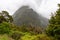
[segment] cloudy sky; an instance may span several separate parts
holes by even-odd
[[[24,5],[28,5],[32,8],[37,12],[40,14],[41,14],[45,17],[49,18],[51,14],[49,13],[54,12],[56,11],[58,7],[57,6],[58,3],[60,3],[60,0],[0,0],[0,11],[4,10],[8,11],[12,16],[14,12],[19,8]]]

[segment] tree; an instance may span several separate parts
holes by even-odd
[[[0,23],[4,22],[2,21],[8,22],[12,22],[13,20],[12,15],[11,17],[7,11],[3,11],[1,12],[0,13]]]
[[[46,30],[46,34],[55,38],[58,40],[60,40],[60,4],[58,4],[59,8],[56,12],[55,15],[52,15],[50,21],[49,19],[49,24]]]

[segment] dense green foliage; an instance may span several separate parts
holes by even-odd
[[[54,16],[53,14],[49,22],[50,23],[46,30],[47,35],[51,36],[57,39],[58,40],[60,40],[60,4],[58,4],[59,8],[56,12],[56,14]]]
[[[4,22],[0,24],[0,34],[5,34],[6,32],[8,35],[11,29],[8,27],[10,27],[10,23]]]
[[[41,27],[33,26],[33,25],[30,25],[28,26],[24,24],[18,27],[18,26],[14,25],[12,22],[13,20],[12,16],[9,15],[9,13],[5,11],[2,11],[2,13],[0,13],[0,40],[60,40],[60,4],[58,4],[59,5],[59,9],[56,11],[56,14],[51,16],[51,19],[49,20],[49,24],[48,27],[46,28],[46,34],[44,33],[44,31],[43,32]],[[48,34],[46,35],[46,34]],[[47,35],[49,35],[47,36]]]
[[[27,28],[24,28],[24,29],[22,28],[27,26],[24,26],[21,28],[22,30],[20,30],[20,28],[15,26],[15,25],[12,24],[7,22],[4,22],[0,24],[1,28],[2,27],[0,32],[1,34],[0,35],[0,40],[51,40],[53,39],[49,37],[45,34],[37,34],[39,33],[35,34],[34,33],[36,32],[32,33],[30,33],[34,31],[29,32],[25,30],[26,31],[21,31],[23,30]],[[19,29],[18,30],[18,28],[19,28]],[[2,31],[3,32],[1,32],[1,31]],[[7,33],[8,33],[8,34],[7,35]]]
[[[4,35],[0,35],[0,40],[15,40],[11,38],[6,34],[2,34]]]

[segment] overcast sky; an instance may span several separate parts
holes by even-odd
[[[5,10],[8,11],[12,16],[14,12],[19,8],[24,5],[28,5],[32,8],[37,12],[40,14],[41,14],[45,17],[49,18],[51,14],[49,13],[54,12],[56,11],[58,7],[57,6],[58,3],[60,3],[60,0],[0,0],[0,12],[1,10]]]

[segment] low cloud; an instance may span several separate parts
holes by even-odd
[[[37,12],[40,14],[41,14],[45,17],[49,18],[50,17],[50,13],[53,12],[55,12],[57,9],[57,4],[60,3],[60,0],[0,0],[0,10],[7,10],[11,15],[22,6],[24,5],[28,5],[32,8]]]

